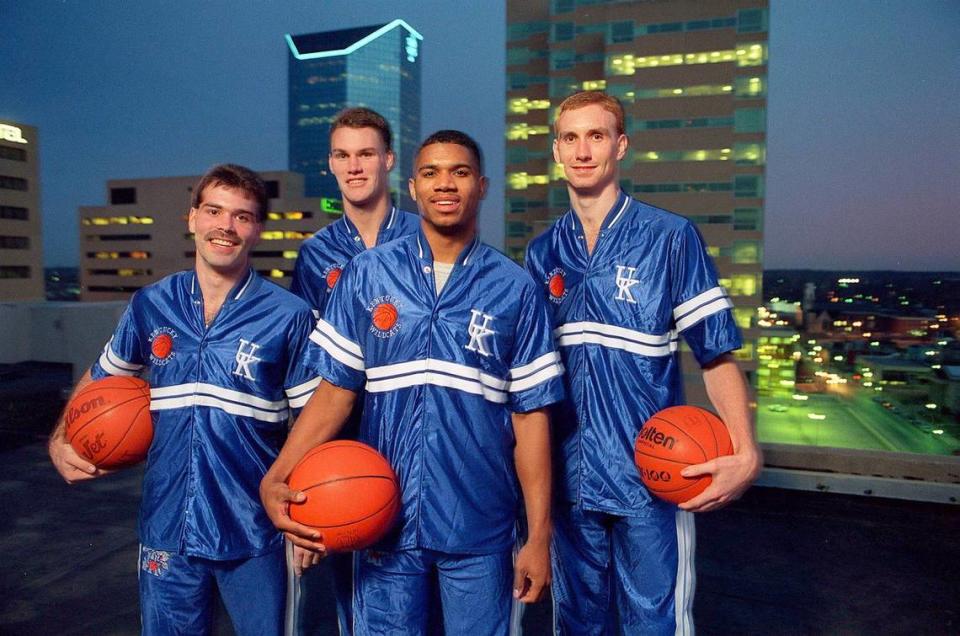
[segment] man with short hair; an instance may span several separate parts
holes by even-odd
[[[195,269],[174,274],[135,293],[99,359],[78,383],[75,392],[92,381],[109,376],[137,376],[149,371],[154,434],[144,476],[138,528],[140,544],[139,578],[143,634],[212,634],[216,605],[212,595],[218,590],[238,635],[282,634],[286,580],[282,537],[271,524],[258,498],[258,485],[286,437],[290,409],[300,410],[320,380],[300,363],[314,322],[310,309],[302,300],[258,276],[250,266],[250,252],[258,242],[267,210],[266,188],[261,178],[245,167],[227,164],[210,169],[196,185],[187,222],[196,246]],[[51,461],[70,484],[105,474],[76,453],[67,440],[62,416],[48,442]]]
[[[419,217],[415,214],[400,210],[390,202],[389,175],[395,164],[390,125],[380,114],[370,109],[358,107],[341,110],[331,124],[328,164],[337,181],[342,197],[343,217],[322,228],[302,244],[296,262],[290,290],[309,303],[317,318],[322,317],[330,295],[343,269],[352,258],[368,249],[418,231]],[[352,634],[352,556],[348,554],[331,554],[320,567],[310,572],[305,571],[320,562],[319,554],[294,547],[293,566],[298,579],[292,582],[293,604],[292,613],[299,633],[311,631],[316,606],[332,582],[341,634]],[[359,409],[352,416],[341,436],[354,437],[360,418]]]
[[[460,131],[439,131],[421,144],[409,188],[421,212],[420,232],[354,257],[343,273],[313,334],[306,364],[324,379],[292,430],[284,449],[263,480],[260,492],[271,519],[299,546],[322,551],[318,532],[289,520],[288,503],[302,501],[305,494],[291,492],[284,483],[295,464],[309,448],[332,438],[348,416],[358,393],[367,391],[359,438],[384,454],[398,474],[402,506],[396,526],[376,547],[356,553],[355,634],[423,634],[433,610],[432,579],[438,580],[444,630],[450,634],[505,634],[511,626],[511,595],[522,602],[535,602],[549,581],[550,477],[549,429],[545,407],[562,397],[562,371],[549,328],[547,311],[533,281],[509,259],[479,241],[476,218],[487,184],[477,143]],[[520,481],[529,529],[528,540],[512,563]]]
[[[762,458],[754,437],[744,377],[729,352],[742,346],[728,296],[718,283],[716,273],[696,227],[684,218],[630,198],[619,186],[619,164],[629,148],[621,103],[601,92],[587,91],[568,97],[558,108],[553,146],[555,161],[563,165],[572,209],[527,247],[526,265],[550,305],[557,341],[566,370],[568,400],[554,410],[558,474],[553,543],[555,618],[557,634],[671,634],[692,632],[694,522],[691,513],[715,509],[739,497],[759,472]],[[708,395],[729,430],[735,454],[683,469],[686,478],[710,473],[714,481],[703,493],[677,508],[649,495],[634,464],[633,444],[640,427],[655,411],[684,402],[677,336],[682,335],[702,367]]]

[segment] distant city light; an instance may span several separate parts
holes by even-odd
[[[809,399],[809,395],[795,394],[791,398],[798,401],[806,401]]]
[[[937,409],[938,405],[934,403],[929,403],[925,404],[925,406],[927,409],[933,410]]]
[[[933,434],[937,435],[941,435],[944,433],[943,429],[934,429],[930,432]]]
[[[838,279],[838,284],[855,284],[860,282],[860,278],[840,278],[842,279]]]
[[[812,420],[823,420],[827,419],[825,414],[814,413],[810,413],[806,416]]]

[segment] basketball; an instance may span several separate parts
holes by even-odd
[[[124,376],[113,376],[92,382],[84,387],[70,400],[65,413],[67,439],[80,456],[102,469],[115,469],[134,465],[144,460],[153,437],[153,430],[150,409],[150,386],[142,379]]]
[[[686,502],[706,489],[712,481],[712,476],[706,475],[690,479],[681,476],[680,471],[687,466],[700,464],[720,456],[733,454],[733,449],[726,426],[715,414],[700,408],[691,406],[675,406],[660,411],[652,416],[642,427],[635,441],[635,459],[642,481],[651,493],[662,499],[675,504]]]
[[[381,303],[374,308],[372,318],[374,324],[380,331],[389,331],[396,323],[398,315],[397,310],[391,303]]]
[[[287,483],[292,490],[305,492],[306,500],[301,503],[291,503],[289,514],[294,521],[318,529],[322,535],[321,540],[329,551],[340,552],[362,549],[376,542],[391,528],[399,510],[400,500],[398,480],[388,461],[374,449],[362,443],[342,440],[329,442],[318,446],[307,453],[293,470]]]

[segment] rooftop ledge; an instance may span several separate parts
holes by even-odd
[[[960,457],[778,444],[761,444],[764,454],[764,469],[756,484],[762,486],[922,501],[960,505]]]

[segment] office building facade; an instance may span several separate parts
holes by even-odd
[[[81,301],[127,299],[133,292],[169,274],[194,267],[195,244],[186,224],[193,188],[201,176],[112,180],[107,183],[107,205],[79,207]],[[339,217],[339,200],[304,197],[303,175],[290,172],[261,172],[268,188],[269,208],[259,243],[252,252],[253,267],[262,275],[285,287],[289,286],[300,243],[329,222]]]
[[[580,90],[599,89],[617,97],[624,104],[630,147],[622,166],[621,187],[633,197],[686,216],[698,224],[735,306],[736,318],[744,333],[745,347],[737,354],[750,376],[756,368],[756,309],[761,305],[767,67],[768,7],[767,0],[610,0],[508,0],[505,247],[510,256],[520,261],[527,243],[570,207],[561,167],[552,161],[552,124],[556,106],[567,96]],[[685,353],[689,402],[705,403],[706,399],[696,362]]]
[[[37,128],[14,121],[0,120],[0,301],[13,300],[42,300],[44,296],[44,276],[41,231],[39,166],[39,141]]]
[[[363,106],[378,111],[389,123],[393,133],[393,144],[397,165],[390,175],[390,187],[396,202],[405,209],[415,210],[405,182],[412,173],[413,154],[420,140],[421,35],[404,21],[399,19],[386,24],[324,32],[286,36],[289,53],[289,169],[305,176],[307,196],[339,197],[335,176],[328,169],[329,141],[329,125],[342,108]]]

